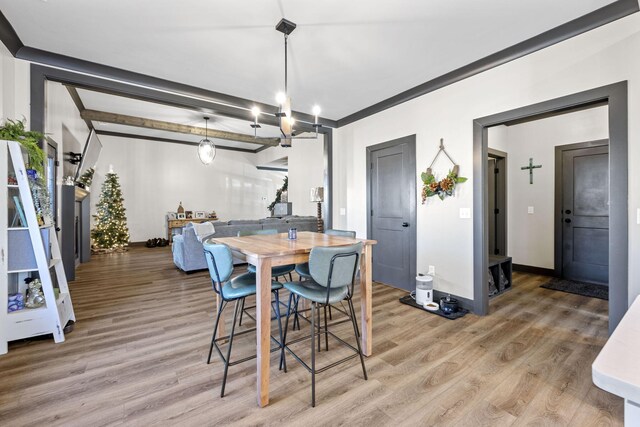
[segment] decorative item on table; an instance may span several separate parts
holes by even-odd
[[[323,233],[322,208],[322,203],[324,200],[324,187],[312,187],[310,190],[310,202],[317,203],[317,229],[318,233]]]
[[[10,173],[8,176],[7,180],[7,184],[10,185],[17,185],[18,183],[17,179],[14,173]]]
[[[94,221],[94,226],[91,231],[92,245],[92,252],[103,252],[126,251],[129,243],[129,231],[127,225],[126,210],[124,206],[124,200],[118,176],[111,168],[105,178],[96,208],[96,214],[93,215]]]
[[[176,219],[180,220],[184,220],[186,219],[186,215],[183,211],[182,213],[178,212],[176,215]]]
[[[197,219],[205,219],[206,217],[206,212],[202,211],[196,211],[194,214],[194,218]]]
[[[8,295],[8,312],[12,312],[21,310],[25,308],[24,299],[24,295],[21,293],[12,293]]]
[[[27,294],[26,307],[32,309],[41,307],[45,304],[45,300],[42,289],[42,282],[38,279],[30,278],[26,278],[24,282],[28,284]]]
[[[91,167],[85,171],[78,179],[78,186],[87,190],[89,190],[95,173],[95,168]]]
[[[459,167],[451,158],[444,148],[443,139],[441,139],[439,149],[436,155],[426,171],[421,174],[421,178],[423,182],[422,195],[422,204],[426,203],[427,198],[437,195],[442,201],[447,196],[452,196],[457,184],[466,182],[467,178],[458,176],[459,171]],[[432,168],[440,154],[440,153],[444,153],[445,155],[453,165],[453,167],[444,178],[438,181],[433,173]]]
[[[217,215],[215,211],[211,211],[208,215],[208,218],[211,219],[217,219]]]
[[[184,206],[183,208],[182,203],[180,200],[179,205],[176,211],[178,213],[184,213],[185,211]]]
[[[185,211],[186,219],[193,219],[193,211]]]
[[[458,310],[458,300],[454,298],[453,297],[452,299],[450,295],[445,296],[447,297],[441,297],[440,300],[440,309],[443,313],[448,314],[452,314],[457,312]]]
[[[281,188],[276,191],[276,195],[274,200],[267,208],[267,209],[271,214],[271,216],[274,216],[274,209],[276,204],[281,202],[282,193],[286,191],[288,191],[288,176],[285,176],[283,184]]]
[[[175,212],[167,212],[167,219],[169,220],[173,220],[177,219],[176,214]]]
[[[288,239],[291,240],[296,240],[297,238],[297,228],[290,228],[288,231]]]

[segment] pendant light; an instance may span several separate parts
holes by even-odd
[[[208,139],[208,123],[209,117],[204,116],[205,124],[205,138],[200,141],[198,148],[198,155],[201,162],[205,165],[209,165],[214,159],[216,155],[216,148],[214,143]]]

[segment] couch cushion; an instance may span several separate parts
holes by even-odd
[[[257,224],[259,223],[258,220],[230,220],[229,222],[228,220],[228,225],[236,225],[253,224]]]

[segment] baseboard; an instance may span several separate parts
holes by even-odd
[[[555,270],[551,269],[525,265],[513,263],[512,266],[513,271],[534,274],[555,277]]]

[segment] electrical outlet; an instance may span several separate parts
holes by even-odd
[[[528,211],[527,209],[528,214],[534,214],[534,207],[532,206],[528,206]]]
[[[346,214],[346,208],[340,208],[340,214],[341,216],[345,216]]]
[[[428,268],[428,273],[426,274],[431,275],[435,275],[435,266],[431,265],[429,265]]]
[[[470,208],[460,208],[459,213],[459,217],[465,219],[467,219],[471,218],[471,212]]]

